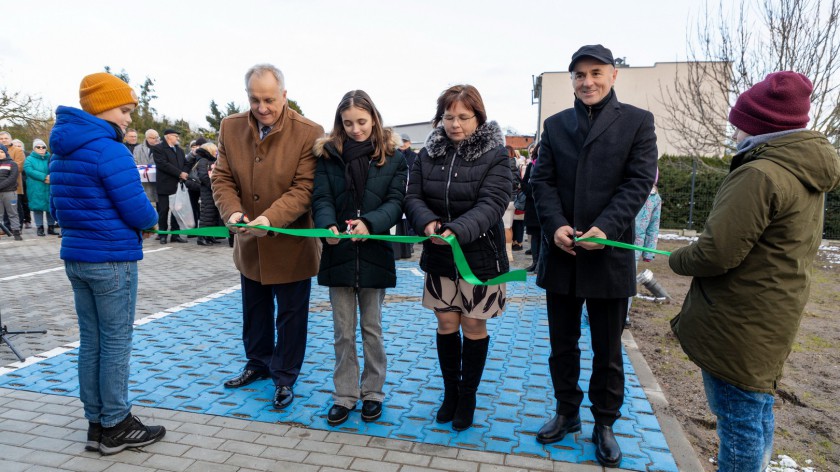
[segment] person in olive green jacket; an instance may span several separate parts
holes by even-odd
[[[676,274],[694,276],[680,313],[670,323],[688,357],[702,369],[705,390],[711,411],[716,415],[720,446],[718,461],[719,471],[763,471],[771,460],[773,437],[773,396],[794,340],[809,293],[812,264],[821,242],[824,208],[824,194],[840,185],[840,157],[823,134],[806,129],[812,89],[810,79],[798,73],[785,71],[769,74],[766,79],[740,95],[729,115],[737,147],[730,173],[719,189],[704,230],[697,242],[673,252],[668,262]]]

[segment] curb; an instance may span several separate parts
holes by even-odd
[[[667,413],[668,402],[662,390],[638,347],[630,331],[626,329],[622,335],[622,341],[628,356],[635,369],[636,374],[660,424],[661,429],[679,470],[691,472],[706,472],[702,464],[687,437],[679,421],[672,415]]]

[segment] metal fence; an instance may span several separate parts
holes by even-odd
[[[661,188],[661,195],[663,202],[662,207],[660,227],[664,229],[693,229],[699,232],[703,230],[705,223],[713,204],[715,193],[710,190],[699,187],[695,192],[693,208],[692,208],[690,191],[679,190],[669,191]],[[840,239],[840,191],[836,191],[826,195],[826,199],[824,219],[823,238],[836,240]]]

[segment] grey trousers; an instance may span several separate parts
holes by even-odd
[[[387,361],[383,342],[381,316],[386,289],[363,288],[358,289],[347,287],[330,287],[329,292],[333,310],[335,359],[334,382],[335,390],[333,397],[335,404],[351,409],[355,407],[358,400],[370,400],[382,402],[384,398],[383,387],[385,382]],[[363,345],[364,365],[360,386],[360,370],[356,345],[357,305],[361,314],[360,321]]]
[[[14,191],[8,192],[0,192],[0,210],[4,210],[8,217],[11,231],[19,231],[21,227],[17,209],[18,194]]]

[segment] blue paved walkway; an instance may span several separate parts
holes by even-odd
[[[297,397],[292,410],[280,411],[270,408],[274,387],[268,379],[237,390],[224,389],[221,382],[240,371],[244,364],[241,343],[241,315],[239,291],[202,303],[135,328],[130,393],[132,401],[146,406],[271,422],[291,422],[322,430],[333,430],[494,452],[529,455],[576,463],[594,463],[594,447],[590,440],[593,421],[586,396],[581,414],[584,423],[583,432],[568,436],[561,442],[545,447],[535,441],[535,432],[551,415],[555,404],[547,367],[549,348],[544,298],[530,276],[528,283],[508,284],[508,308],[503,317],[489,322],[491,341],[489,358],[480,388],[474,427],[459,433],[434,422],[433,415],[442,396],[442,383],[438,371],[434,336],[435,318],[419,304],[423,281],[414,263],[398,262],[400,287],[389,290],[383,320],[389,371],[385,388],[386,400],[383,416],[374,424],[363,423],[356,409],[348,421],[336,429],[327,425],[326,414],[331,402],[333,357],[331,316],[326,288],[313,285],[306,360],[295,391]],[[624,456],[620,467],[640,471],[677,471],[659,424],[625,354],[626,400],[615,428]],[[78,396],[76,368],[77,349],[0,377],[0,386],[59,395]],[[583,358],[581,387],[586,392],[592,365],[588,328],[584,327],[581,347]]]

